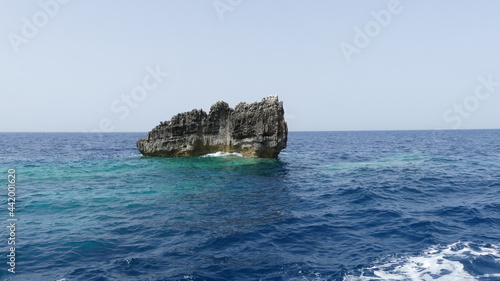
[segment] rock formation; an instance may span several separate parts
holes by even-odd
[[[283,103],[279,101],[277,96],[269,96],[258,102],[248,104],[241,102],[233,109],[225,102],[220,101],[212,105],[208,114],[200,109],[174,115],[170,121],[162,122],[148,133],[147,137],[137,141],[137,147],[142,154],[147,156],[184,157],[199,156],[220,151],[232,153],[240,153],[244,156],[249,157],[276,158],[282,149],[286,148],[288,128],[284,118]]]

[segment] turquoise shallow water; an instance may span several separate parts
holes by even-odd
[[[84,134],[74,133],[1,133],[0,166],[6,178],[9,167],[17,170],[17,239],[16,274],[7,273],[7,256],[0,274],[1,280],[500,280],[500,135],[498,130],[477,131],[336,132],[290,132],[288,148],[281,153],[279,159],[250,159],[238,157],[204,157],[176,159],[143,157],[136,151],[135,142],[143,133]],[[9,218],[6,210],[0,218]],[[7,255],[7,239],[3,248]]]

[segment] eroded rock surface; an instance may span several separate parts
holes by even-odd
[[[208,114],[202,110],[195,110],[175,115],[170,121],[162,122],[149,133],[147,137],[137,141],[137,147],[142,154],[147,156],[184,157],[199,156],[220,151],[231,153],[236,152],[248,157],[276,158],[282,149],[286,148],[288,128],[284,118],[283,103],[279,101],[277,96],[269,96],[258,102],[249,104],[242,102],[233,109],[225,102],[220,101],[212,105]]]

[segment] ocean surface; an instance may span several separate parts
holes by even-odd
[[[144,157],[136,150],[135,141],[146,133],[0,133],[0,164],[4,188],[0,218],[3,225],[0,229],[0,280],[65,281],[84,280],[316,280],[500,280],[500,130],[467,130],[461,131],[296,132],[290,132],[288,146],[277,159],[251,159],[221,154],[204,157],[175,159]],[[9,272],[7,181],[8,169],[15,169],[16,179],[16,274]]]

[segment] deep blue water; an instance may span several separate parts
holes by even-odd
[[[7,226],[7,168],[15,169],[17,178],[16,274],[7,272],[7,227],[0,228],[0,280],[358,280],[500,280],[500,130],[472,130],[464,131],[321,132],[290,132],[288,147],[277,160],[230,157],[203,157],[175,159],[142,157],[135,148],[135,141],[146,133],[81,134],[77,133],[0,133],[0,165],[4,188],[0,219]]]

